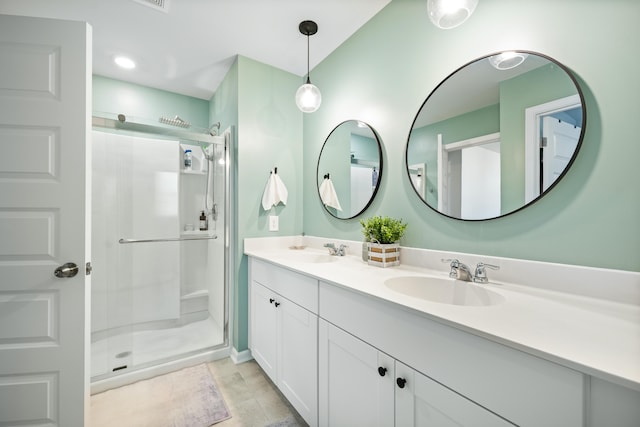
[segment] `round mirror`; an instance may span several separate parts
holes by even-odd
[[[462,220],[481,220],[495,218],[513,213],[536,201],[557,184],[575,159],[583,138],[586,115],[583,95],[574,77],[566,67],[551,58],[533,52],[515,51],[496,54],[478,59],[462,67],[446,78],[426,99],[413,122],[406,148],[406,168],[414,189],[424,203],[441,214]]]
[[[325,141],[319,157],[317,169],[317,179],[318,193],[322,204],[331,215],[340,219],[347,219],[354,218],[365,210],[372,201],[378,189],[382,174],[382,149],[378,135],[371,126],[363,122],[355,120],[349,120],[339,124],[333,129]]]

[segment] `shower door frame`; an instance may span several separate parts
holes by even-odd
[[[174,359],[167,361],[160,361],[154,365],[131,370],[114,376],[92,381],[90,385],[92,395],[97,393],[194,365],[226,357],[231,354],[230,337],[233,325],[230,324],[232,317],[231,310],[233,306],[230,302],[230,284],[233,277],[233,253],[231,246],[233,229],[233,210],[231,197],[233,186],[231,167],[233,160],[233,127],[229,126],[221,135],[224,139],[224,157],[225,161],[224,172],[224,204],[224,225],[223,236],[224,258],[223,262],[224,268],[223,278],[224,282],[224,310],[222,330],[223,334],[222,343],[201,350],[194,354],[177,355]],[[135,122],[118,120],[94,115],[92,119],[92,128],[97,128],[129,131],[138,134],[149,136],[154,135],[167,136],[186,141],[195,142],[214,143],[213,136],[207,134],[175,129]]]

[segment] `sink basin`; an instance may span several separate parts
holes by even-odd
[[[499,304],[505,301],[505,298],[501,295],[485,288],[483,286],[449,278],[443,278],[420,276],[407,276],[387,279],[384,284],[390,289],[396,292],[412,297],[439,303],[463,306],[489,306]]]

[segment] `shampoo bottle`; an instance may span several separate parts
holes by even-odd
[[[208,221],[204,211],[201,211],[201,213],[199,219],[199,223],[200,223],[199,227],[200,231],[204,231],[208,230]]]

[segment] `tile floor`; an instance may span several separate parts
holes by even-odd
[[[290,426],[307,426],[306,422],[302,419],[254,360],[236,365],[228,357],[208,364],[210,370],[223,396],[232,415],[230,419],[214,425],[218,427],[262,427],[292,418],[296,421],[285,425]]]
[[[207,365],[233,417],[215,425],[215,427],[263,427],[268,426],[309,427],[257,364],[254,360],[236,365],[228,357],[208,364]],[[111,426],[120,424],[112,418],[114,413],[110,413],[111,418],[106,425],[105,420],[91,419],[91,427]],[[140,426],[160,427],[153,418],[153,414],[149,414],[149,420],[140,420]],[[146,396],[136,396],[136,401],[138,401]]]

